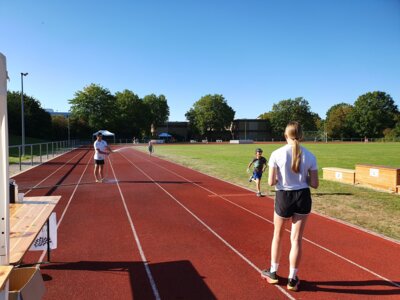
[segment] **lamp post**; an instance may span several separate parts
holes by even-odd
[[[25,154],[25,134],[24,117],[24,101],[23,82],[23,77],[28,75],[28,73],[22,73],[21,71],[21,118],[22,136],[22,156],[26,155]]]
[[[70,113],[69,111],[67,115],[68,127],[68,147],[70,147]]]

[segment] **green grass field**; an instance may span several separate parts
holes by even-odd
[[[396,195],[371,189],[328,181],[320,180],[320,186],[317,190],[313,190],[313,210],[318,213],[336,218],[354,224],[395,239],[400,240],[400,195]],[[155,145],[155,155],[159,156],[200,171],[223,179],[245,187],[254,189],[254,185],[247,181],[249,175],[246,172],[247,165],[253,156],[255,148],[260,147],[264,150],[264,156],[268,159],[272,151],[278,148],[284,144],[243,144],[239,145],[221,144],[197,144],[195,145]],[[304,146],[316,155],[318,162],[320,179],[322,176],[322,167],[337,167],[354,169],[356,163],[364,163],[396,167],[400,168],[400,143],[359,143],[339,144],[305,143]],[[266,178],[263,178],[262,187],[263,191],[273,195],[273,188],[266,186]],[[142,151],[147,151],[147,147],[141,147]]]

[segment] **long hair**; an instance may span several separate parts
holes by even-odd
[[[294,173],[299,173],[300,169],[301,155],[301,149],[299,143],[303,136],[302,128],[298,122],[293,121],[288,123],[285,130],[285,138],[293,140],[294,143],[292,149],[292,157],[291,168]]]

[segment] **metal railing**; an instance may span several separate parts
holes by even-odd
[[[9,146],[9,158],[17,158],[19,166],[19,170],[22,170],[22,165],[27,164],[33,166],[35,162],[38,163],[42,163],[44,159],[47,160],[52,157],[69,151],[81,145],[80,140],[72,140],[68,141],[58,141],[43,143],[25,144],[25,151],[22,151],[22,145],[17,145]],[[15,159],[9,163],[11,164],[15,164]],[[25,152],[25,156],[21,156],[23,152]]]

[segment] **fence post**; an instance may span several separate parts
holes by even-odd
[[[33,166],[33,144],[29,145],[31,146],[31,166]]]

